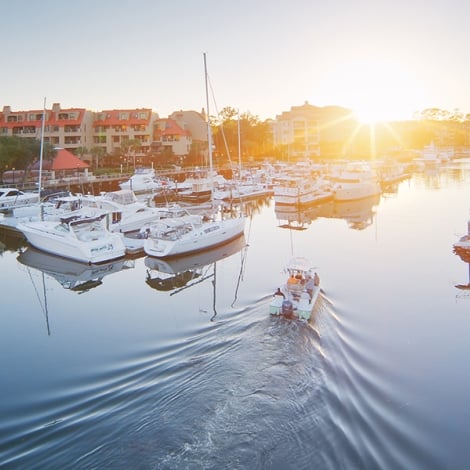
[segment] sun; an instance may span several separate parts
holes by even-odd
[[[422,88],[409,70],[402,64],[371,57],[347,61],[335,68],[330,85],[332,92],[337,96],[336,101],[350,109],[361,124],[376,124],[376,123],[411,119],[417,105],[417,99]],[[332,87],[336,87],[334,93]]]

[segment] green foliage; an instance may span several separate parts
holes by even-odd
[[[0,170],[5,170],[13,168],[20,170],[21,169],[26,169],[33,163],[39,160],[40,156],[40,150],[41,144],[39,140],[19,137],[15,136],[2,136],[0,139]],[[43,160],[49,160],[53,158],[55,152],[52,146],[48,144],[45,144],[43,150]]]

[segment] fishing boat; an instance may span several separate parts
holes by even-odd
[[[87,217],[76,215],[64,217],[57,221],[42,221],[22,222],[18,224],[18,229],[22,232],[29,243],[39,249],[60,256],[91,264],[100,263],[125,256],[125,246],[121,234],[115,234],[107,231],[105,219],[106,214],[94,217]]]
[[[296,319],[310,321],[320,294],[320,279],[314,268],[306,258],[302,257],[292,257],[285,268],[287,279],[283,286],[278,288],[274,294],[269,306],[269,311],[271,315],[280,316],[290,319]]]

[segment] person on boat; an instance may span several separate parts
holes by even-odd
[[[288,284],[297,284],[297,280],[295,276],[293,275],[295,274],[291,274],[291,275],[288,280]]]
[[[315,286],[319,286],[320,284],[320,279],[316,271],[314,274],[314,284]]]
[[[311,275],[307,276],[307,280],[305,286],[306,291],[308,294],[311,302],[313,295],[313,291],[316,284],[315,285],[315,280]]]
[[[278,287],[276,291],[273,295],[274,296],[282,296],[282,298],[285,298],[285,294],[283,293],[279,287]]]

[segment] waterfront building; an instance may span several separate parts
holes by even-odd
[[[90,148],[93,144],[93,113],[83,108],[68,108],[62,109],[59,103],[54,103],[51,109],[45,109],[44,142],[56,147],[64,148],[70,151],[74,151],[80,147],[85,147]],[[4,106],[2,112],[0,112],[0,136],[16,136],[24,138],[33,138],[40,139],[41,135],[43,114],[44,110],[13,111],[10,106]]]

